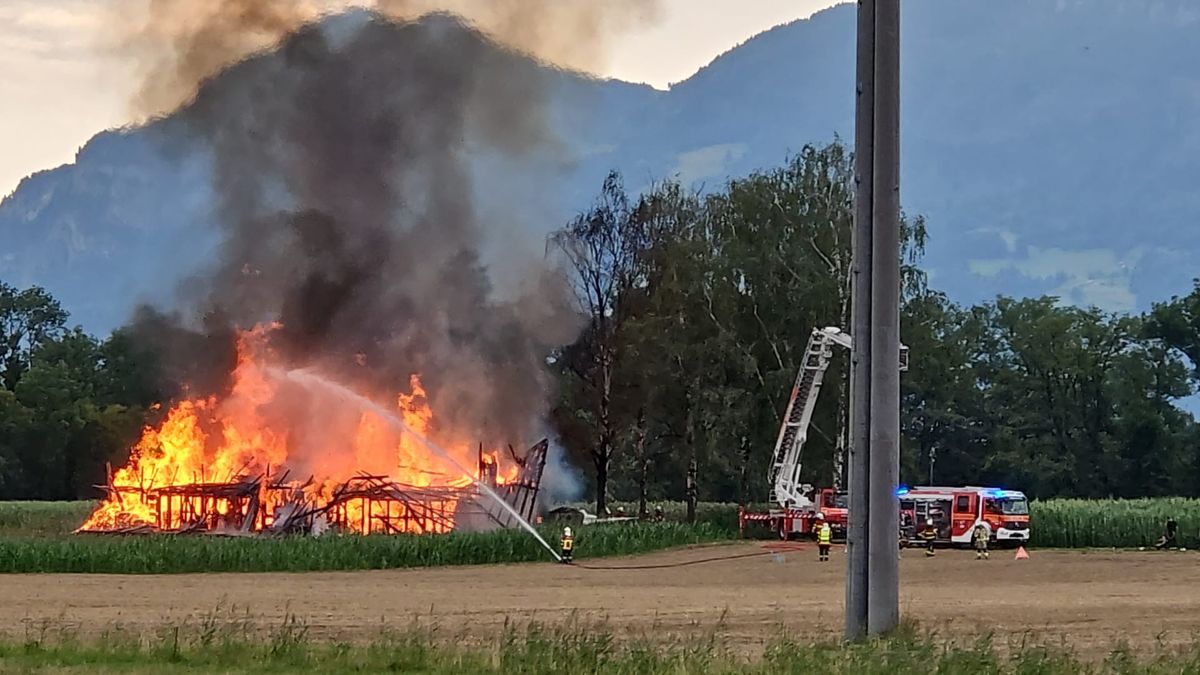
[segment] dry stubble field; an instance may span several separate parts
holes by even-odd
[[[305,624],[313,636],[352,640],[377,636],[382,626],[436,625],[441,636],[490,637],[502,631],[506,620],[524,622],[601,621],[618,634],[661,638],[717,630],[733,646],[753,650],[783,630],[797,638],[818,640],[838,636],[842,621],[844,557],[840,550],[830,564],[817,564],[812,546],[799,551],[691,565],[638,569],[586,569],[548,563],[405,570],[322,573],[187,574],[158,576],[67,575],[0,575],[0,631],[17,640],[39,625],[68,626],[84,635],[118,623],[127,628],[151,630],[165,622],[197,621],[206,616],[242,617],[263,626],[277,625],[290,614]],[[991,631],[999,642],[1028,633],[1047,641],[1063,637],[1082,655],[1107,653],[1120,639],[1142,649],[1159,644],[1191,644],[1200,626],[1200,559],[1190,553],[1034,551],[1030,560],[1014,561],[1011,551],[994,552],[992,561],[975,561],[968,551],[943,551],[933,560],[907,550],[902,560],[902,613],[939,634],[966,638]],[[595,566],[665,565],[762,551],[762,543],[736,543],[594,562]]]

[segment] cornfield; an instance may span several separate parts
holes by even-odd
[[[723,502],[698,502],[697,507],[696,522],[708,524],[735,532],[738,525],[738,504]],[[665,521],[682,522],[686,519],[686,501],[659,501],[648,502],[647,509],[652,516],[656,507],[662,509]],[[615,516],[617,509],[623,509],[627,516],[638,516],[638,503],[627,501],[610,502],[610,509]],[[595,503],[579,503],[572,505],[590,512],[595,510]],[[766,509],[766,505],[761,505],[761,509]]]
[[[70,572],[159,573],[202,571],[275,571],[342,570],[517,562],[549,559],[549,554],[528,534],[516,531],[430,536],[358,536],[249,540],[188,536],[134,537],[68,536],[94,506],[89,502],[0,502],[0,572]],[[1053,499],[1031,502],[1032,546],[1046,548],[1134,548],[1153,545],[1163,531],[1166,520],[1173,517],[1178,523],[1177,546],[1200,550],[1200,499],[1157,498],[1128,500]],[[736,537],[737,505],[722,503],[699,503],[696,526],[680,525],[686,511],[683,502],[655,502],[649,507],[662,506],[667,523],[596,524],[578,529],[576,555],[581,558],[629,554]],[[541,530],[548,541],[557,545],[558,528],[548,525]],[[637,504],[621,502],[627,513],[635,516]]]
[[[1187,498],[1154,498],[1153,499],[1107,500],[1056,499],[1032,502],[1031,507],[1032,545],[1050,548],[1132,548],[1153,545],[1162,534],[1167,520],[1173,518],[1178,522],[1177,546],[1192,548],[1200,547],[1200,500]]]
[[[94,501],[51,502],[41,501],[0,501],[0,536],[37,537],[67,535],[83,522],[96,506]]]
[[[241,572],[350,570],[503,563],[551,560],[550,554],[528,533],[516,529],[481,533],[453,533],[442,535],[360,535],[255,539],[208,536],[122,536],[90,535],[54,538],[0,538],[0,573],[126,573]],[[730,533],[707,524],[691,526],[676,523],[595,525],[579,528],[575,538],[576,558],[624,555],[730,538]],[[557,545],[558,528],[544,528],[542,534],[552,545]]]

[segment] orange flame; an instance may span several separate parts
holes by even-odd
[[[474,482],[451,463],[434,454],[410,434],[402,434],[377,414],[355,409],[329,395],[280,382],[270,371],[266,339],[275,326],[264,326],[241,335],[232,390],[227,396],[183,400],[170,409],[157,428],[147,427],[130,453],[129,462],[110,477],[110,493],[80,529],[99,531],[146,525],[166,530],[178,529],[202,519],[212,528],[237,519],[256,530],[269,526],[278,515],[275,511],[288,501],[328,502],[349,479],[366,474],[403,486],[434,489],[437,496],[421,506],[441,514],[440,518],[418,514],[403,502],[362,498],[345,501],[329,511],[341,525],[353,531],[443,531],[453,528],[456,506]],[[411,430],[439,442],[461,467],[473,467],[482,462],[496,485],[513,481],[521,468],[492,450],[481,455],[478,448],[438,427],[419,375],[413,374],[406,391],[396,393],[396,413]],[[257,477],[263,487],[259,496],[186,490],[202,484],[232,484]]]

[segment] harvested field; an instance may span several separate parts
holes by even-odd
[[[218,610],[264,626],[277,625],[291,614],[309,627],[309,635],[343,639],[372,638],[385,626],[436,625],[441,635],[491,637],[501,631],[506,620],[560,622],[576,619],[602,621],[618,633],[663,637],[716,630],[734,645],[753,652],[782,629],[801,639],[836,638],[842,623],[844,557],[839,553],[830,565],[817,564],[813,549],[678,566],[703,559],[765,552],[761,542],[709,546],[589,563],[593,567],[648,567],[644,569],[588,569],[550,564],[531,564],[334,573],[186,574],[155,576],[63,575],[7,575],[0,577],[5,601],[0,609],[0,631],[18,640],[35,625],[69,625],[86,634],[114,624],[151,630],[167,621],[202,620]],[[1104,655],[1121,640],[1147,650],[1158,644],[1191,644],[1200,623],[1200,559],[1190,553],[1035,551],[1029,561],[1013,561],[1011,551],[994,551],[992,561],[974,561],[969,551],[943,551],[933,560],[909,550],[902,559],[902,605],[904,616],[944,635],[968,637],[994,630],[998,641],[1028,632],[1048,641],[1064,636],[1081,655]]]

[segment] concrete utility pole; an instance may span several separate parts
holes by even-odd
[[[899,473],[899,313],[900,291],[899,180],[899,0],[859,0],[856,135],[855,285],[853,294],[854,352],[852,383],[852,429],[848,576],[847,580],[846,635],[850,639],[889,632],[898,626],[899,562],[897,542],[898,502],[895,492]]]
[[[869,469],[871,354],[870,346],[871,304],[872,204],[874,113],[874,0],[859,0],[857,39],[855,148],[855,204],[852,265],[853,269],[852,287],[850,417],[851,430],[847,488],[849,493],[847,538],[848,560],[846,587],[845,633],[848,640],[857,640],[865,636],[867,621],[868,562]]]
[[[897,543],[899,512],[896,491],[899,479],[899,415],[900,375],[899,365],[900,241],[899,225],[900,121],[900,55],[899,50],[900,0],[876,0],[875,19],[875,87],[872,263],[871,350],[872,354],[871,391],[869,557],[868,634],[877,635],[895,629],[899,623],[899,553]]]

